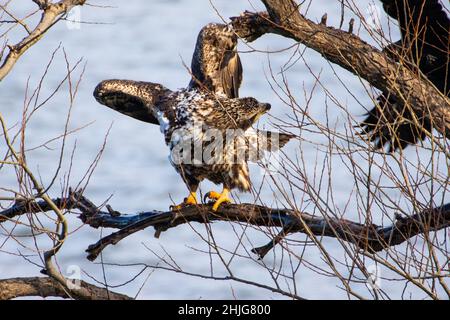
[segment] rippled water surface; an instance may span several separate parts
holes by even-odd
[[[10,127],[20,121],[28,80],[30,93],[38,84],[53,51],[61,44],[71,65],[82,59],[71,80],[76,82],[81,70],[85,69],[71,112],[70,129],[85,127],[69,136],[60,172],[50,194],[58,197],[65,178],[70,174],[70,185],[77,186],[107,138],[106,148],[84,194],[99,205],[110,197],[109,202],[116,210],[129,213],[154,209],[165,210],[174,201],[182,200],[187,190],[180,178],[167,161],[167,149],[158,128],[127,117],[98,104],[92,95],[95,85],[103,79],[118,78],[158,82],[172,89],[187,86],[190,76],[183,64],[189,65],[198,32],[204,24],[215,21],[238,15],[245,10],[263,9],[258,1],[219,0],[209,1],[205,0],[95,1],[91,2],[112,7],[85,6],[72,18],[86,22],[80,25],[62,22],[50,30],[47,35],[21,58],[12,72],[0,85],[0,108]],[[71,234],[60,253],[58,262],[64,272],[70,275],[70,265],[79,266],[83,271],[83,279],[92,282],[106,280],[113,290],[145,298],[170,299],[183,298],[278,299],[283,297],[276,293],[259,288],[232,282],[196,278],[159,269],[143,271],[133,282],[115,289],[141,272],[142,266],[100,266],[99,261],[116,264],[137,264],[162,265],[158,256],[168,259],[172,258],[186,271],[206,275],[227,275],[220,258],[208,253],[208,247],[201,238],[207,236],[204,226],[196,224],[181,226],[164,233],[157,240],[150,229],[137,233],[105,251],[96,263],[86,261],[85,248],[110,231],[93,229],[83,225],[73,216],[68,216]],[[271,69],[276,80],[282,81],[281,68],[287,69],[285,76],[300,106],[306,106],[304,93],[312,90],[316,80],[309,70],[320,77],[320,82],[359,119],[371,103],[363,85],[356,77],[329,63],[312,50],[306,50],[303,58],[299,58],[298,49],[291,40],[276,36],[267,35],[248,46],[243,43],[239,44],[244,70],[244,79],[240,96],[252,96],[272,104],[271,115],[261,122],[270,126],[270,122],[278,123],[292,116],[292,110],[273,93],[274,80],[270,76]],[[27,128],[26,141],[30,169],[39,174],[44,185],[50,182],[58,165],[61,140],[52,141],[44,148],[32,149],[62,134],[70,103],[68,88],[65,83],[55,96],[35,113]],[[14,228],[8,224],[0,236],[0,276],[5,277],[39,275],[39,268],[18,255],[29,255],[33,262],[42,264],[33,254],[35,247],[31,238],[18,237],[19,244],[5,235]],[[250,248],[267,243],[268,238],[260,231],[229,223],[214,223],[212,227],[215,240],[223,249],[224,260],[230,259],[229,250],[245,255]],[[318,275],[304,264],[296,274],[296,289],[299,295],[309,298],[347,298],[338,280]],[[351,174],[337,156],[332,164],[331,182],[335,189],[334,201],[348,219],[359,218],[354,199],[348,203],[354,184]],[[326,98],[322,88],[317,85],[309,105],[309,113],[321,123],[343,128],[343,113],[332,100]],[[251,259],[235,258],[228,263],[237,277],[270,285],[275,283],[261,263]],[[45,97],[53,91],[64,76],[66,68],[63,52],[59,49],[42,85],[41,96]],[[313,0],[307,16],[317,22],[324,12],[328,12],[328,23],[337,26],[340,18],[339,1]],[[327,169],[317,168],[315,162],[326,155],[313,145],[304,143],[301,150],[310,176]],[[290,270],[288,258],[277,251],[276,255],[269,254],[263,261],[270,268]],[[277,192],[267,183],[263,183],[261,197],[267,206],[283,206],[283,201],[274,201]],[[294,247],[310,264],[324,265],[322,256],[310,245],[303,253],[303,247]],[[1,186],[15,187],[16,176],[13,171],[4,170],[0,175]],[[18,1],[11,6],[19,15],[34,9],[32,1]],[[324,238],[323,243],[333,256],[340,257],[344,254],[334,240]],[[299,155],[299,143],[293,142],[286,147],[287,155]],[[256,186],[263,180],[260,169],[252,167],[252,176]],[[255,201],[255,195],[236,193],[236,201]],[[291,281],[280,278],[279,283],[285,290],[293,290]],[[403,287],[390,284],[389,291],[398,297]],[[19,226],[14,231],[15,235],[28,235],[30,230]],[[295,194],[302,208],[308,210],[313,207],[301,203],[302,195]],[[205,182],[201,189],[206,192],[213,186]],[[359,1],[363,13],[369,1]],[[415,150],[406,150],[407,156],[415,157]],[[42,239],[40,250],[50,245]],[[325,143],[324,137],[315,136],[316,141]],[[368,40],[367,33],[361,29],[361,36]],[[74,149],[73,164],[70,170],[70,158]],[[21,33],[15,32],[11,35],[20,38]],[[345,24],[352,16],[348,12]],[[399,36],[394,30],[393,36],[396,40]],[[354,94],[349,94],[342,83]],[[305,236],[295,236],[300,241]]]

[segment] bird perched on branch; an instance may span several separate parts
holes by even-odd
[[[238,92],[242,79],[242,68],[239,57],[236,51],[237,37],[228,26],[221,24],[209,24],[200,31],[192,61],[192,80],[187,88],[177,91],[172,91],[159,84],[127,80],[105,80],[98,84],[94,92],[94,96],[98,102],[127,115],[146,122],[158,124],[171,151],[169,159],[188,187],[189,194],[182,203],[174,208],[197,203],[196,192],[201,181],[207,179],[217,184],[223,184],[223,193],[209,192],[205,196],[215,200],[212,210],[217,210],[221,203],[229,201],[228,195],[230,190],[236,188],[242,191],[249,191],[251,186],[247,161],[259,161],[264,152],[277,150],[286,144],[293,136],[288,134],[278,133],[256,130],[251,127],[259,117],[270,109],[270,104],[258,102],[255,98],[238,98]]]
[[[384,9],[389,16],[397,20],[401,33],[401,40],[386,47],[384,51],[400,63],[408,65],[412,70],[416,70],[426,76],[444,95],[449,96],[450,92],[450,43],[449,39],[450,31],[450,20],[445,10],[438,0],[381,0]],[[389,152],[404,148],[410,144],[415,144],[419,141],[423,140],[432,129],[429,113],[425,109],[422,114],[417,114],[411,108],[400,103],[391,94],[383,92],[377,99],[377,104],[369,113],[367,117],[360,125],[370,141],[375,141],[377,150],[383,147],[386,143],[389,147]]]

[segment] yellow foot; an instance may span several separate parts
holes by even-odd
[[[221,194],[215,191],[211,191],[206,193],[203,199],[203,202],[206,202],[206,199],[212,199],[216,200],[220,198]]]
[[[216,211],[223,202],[231,202],[231,199],[228,197],[229,193],[229,189],[225,188],[224,188],[221,194],[218,193],[213,191],[209,192],[205,195],[205,199],[207,198],[214,199],[216,200],[213,206],[212,210],[215,211]]]
[[[191,192],[188,197],[184,199],[184,202],[178,205],[172,205],[170,206],[170,210],[174,211],[175,210],[179,210],[186,206],[193,205],[197,204],[196,194],[195,192]]]

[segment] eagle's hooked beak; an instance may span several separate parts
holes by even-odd
[[[254,116],[253,119],[253,123],[257,121],[258,121],[262,114],[258,114]]]
[[[264,114],[271,109],[271,105],[268,103],[260,103],[262,111],[254,116],[252,119],[253,119],[253,122],[255,122]]]

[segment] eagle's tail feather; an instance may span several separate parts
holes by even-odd
[[[291,139],[295,137],[295,135],[277,132],[257,130],[258,134],[258,142],[260,146],[262,146],[265,151],[277,151],[284,147],[290,140]]]
[[[277,132],[258,130],[251,129],[246,131],[247,149],[247,159],[251,161],[256,161],[260,160],[264,158],[264,153],[269,152],[275,152],[279,150],[285,146],[295,135]]]

